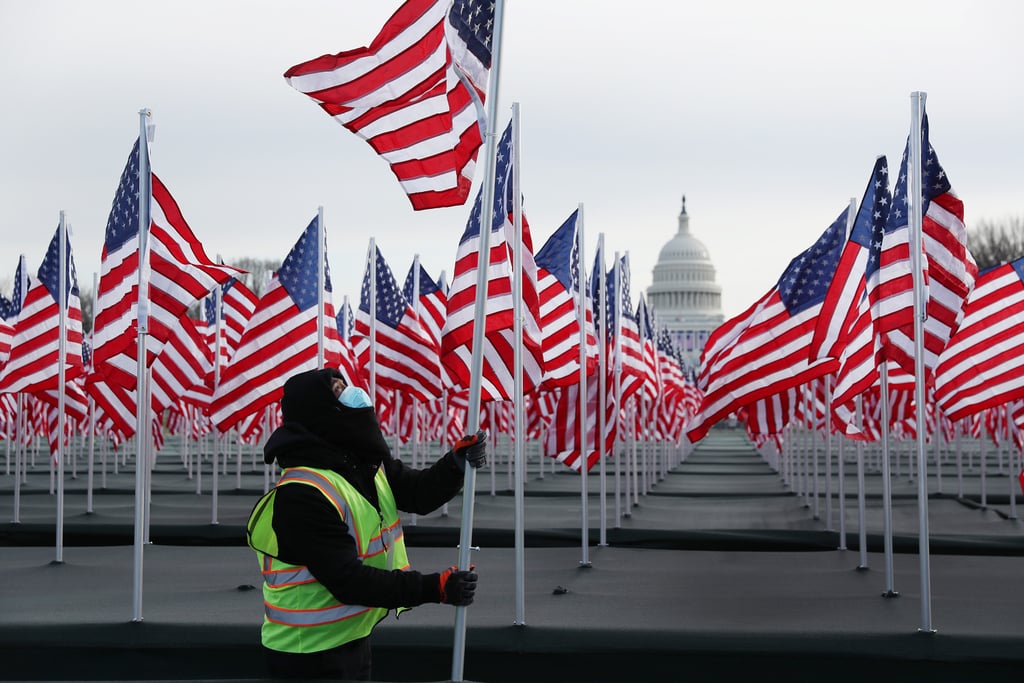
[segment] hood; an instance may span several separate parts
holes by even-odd
[[[341,405],[333,393],[331,385],[335,378],[344,378],[334,367],[298,373],[285,382],[281,403],[283,423],[271,436],[264,449],[264,461],[269,464],[276,460],[283,467],[306,466],[332,469],[342,473],[353,470],[374,471],[391,452],[381,431],[373,408],[351,408]]]

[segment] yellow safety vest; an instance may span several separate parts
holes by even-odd
[[[309,485],[320,491],[337,510],[354,540],[361,560],[366,565],[382,569],[407,569],[409,565],[401,526],[393,494],[381,467],[374,477],[381,513],[343,477],[332,470],[301,467],[285,469],[278,485],[259,500],[250,516],[247,527],[247,543],[256,551],[264,581],[263,589],[265,612],[261,635],[264,646],[281,652],[304,653],[326,650],[369,635],[375,626],[389,611],[384,608],[340,603],[304,566],[289,564],[277,558],[278,544],[272,523],[276,489],[284,485]]]

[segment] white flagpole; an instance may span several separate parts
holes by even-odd
[[[222,287],[218,284],[214,291],[215,333],[214,356],[214,384],[213,393],[216,397],[219,388],[220,370],[220,355],[222,315]],[[214,442],[213,463],[211,490],[212,525],[218,525],[218,508],[219,502],[218,498],[219,484],[218,472],[219,466],[218,459],[223,446],[223,435],[214,426]]]
[[[831,404],[831,375],[825,375],[823,380],[825,396],[824,401],[825,443],[825,496],[826,518],[826,530],[832,531],[833,527],[832,476],[832,431],[830,402]]]
[[[607,486],[606,467],[607,447],[605,435],[607,427],[607,350],[608,329],[606,312],[607,296],[605,276],[604,245],[604,236],[601,232],[598,237],[598,271],[591,276],[597,279],[597,321],[599,359],[598,370],[599,375],[598,382],[599,399],[597,408],[599,433],[595,436],[598,442],[599,460],[600,504],[600,535],[599,546],[607,546]]]
[[[805,389],[809,407],[808,412],[810,427],[808,434],[810,445],[808,452],[812,460],[812,484],[813,520],[820,520],[819,489],[819,460],[817,435],[815,382],[813,380],[805,385]]]
[[[377,326],[376,309],[376,282],[377,278],[376,263],[377,249],[375,243],[375,238],[371,237],[369,243],[367,265],[370,285],[369,290],[369,353],[368,357],[371,401],[376,405],[377,400],[376,379],[376,330]]]
[[[1012,419],[1009,413],[1009,405],[1003,405],[1002,409],[1007,426],[1008,446],[1007,458],[1009,488],[1009,502],[1010,510],[1008,520],[1017,520],[1016,488],[1018,484],[1014,475],[1016,468],[1016,458],[1013,441],[1010,433],[1013,428]],[[941,435],[941,429],[938,422],[940,416],[936,415],[936,427],[934,439],[937,447]],[[938,446],[935,450],[937,476],[937,480],[941,482],[939,475],[940,464],[939,459],[940,455]],[[938,492],[941,493],[941,483]]]
[[[475,304],[475,320],[486,321],[487,286],[490,257],[489,242],[493,219],[493,202],[496,173],[496,156],[497,138],[496,127],[503,25],[504,0],[495,0],[494,27],[492,38],[492,62],[487,100],[486,132],[484,138],[487,150],[487,162],[483,190]],[[481,397],[481,380],[483,369],[483,348],[485,324],[474,325],[471,355],[470,382],[468,401],[468,433],[475,433],[479,428],[479,416]],[[460,531],[459,570],[469,570],[476,485],[476,469],[466,466],[463,490],[463,511]],[[463,682],[464,656],[466,633],[466,606],[456,606],[455,613],[452,671],[452,682]]]
[[[86,514],[93,514],[93,500],[95,456],[96,407],[94,399],[90,393],[88,400],[89,412],[88,423],[89,427],[88,448],[87,489],[87,497]],[[98,273],[94,271],[93,284],[93,300],[97,299],[98,291]],[[92,345],[92,341],[90,337],[90,348]]]
[[[326,232],[324,224],[323,208],[321,204],[318,208],[317,221],[317,248],[318,252],[317,263],[317,369],[323,369],[325,362],[324,339],[324,329],[325,325],[324,314],[325,265],[326,257]]]
[[[926,314],[924,303],[922,223],[922,119],[925,112],[926,93],[917,91],[911,94],[911,107],[912,113],[909,161],[908,165],[910,209],[910,250],[914,289],[915,392],[915,399],[917,406],[917,452],[919,527],[919,548],[921,595],[921,625],[918,631],[930,633],[936,630],[932,627],[930,572],[927,465],[925,451],[925,406],[923,325]]]
[[[879,369],[880,384],[881,430],[882,430],[881,445],[882,484],[883,494],[883,527],[886,589],[882,597],[898,597],[899,593],[894,590],[893,540],[892,535],[891,474],[889,439],[890,425],[890,417],[888,371],[888,363],[884,361]]]
[[[863,441],[857,440],[856,445],[858,496],[858,530],[859,564],[856,570],[863,571],[869,570],[867,547],[865,474],[864,452]],[[855,399],[856,420],[859,427],[863,427],[864,423],[863,414],[863,402],[860,394]]]
[[[520,170],[520,109],[518,101],[512,103],[512,153],[513,219],[513,292],[514,319],[513,324],[514,350],[514,416],[513,420],[514,442],[514,466],[515,592],[515,613],[513,625],[525,627],[525,587],[524,496],[525,467],[523,441],[524,434],[523,425],[524,420],[523,335],[522,303],[523,289],[522,200]]]
[[[412,270],[412,295],[410,303],[417,319],[420,320],[420,289],[421,285],[420,274],[421,267],[418,253],[414,255]],[[419,430],[419,398],[412,396],[412,435],[411,466],[416,469],[420,435]],[[418,520],[416,513],[411,513],[410,518],[410,525],[415,526]]]
[[[421,268],[419,254],[414,254],[412,273],[412,295],[410,303],[417,319],[421,321],[420,293],[421,283],[420,272]],[[413,407],[413,430],[411,464],[414,469],[417,465],[417,457],[418,451],[417,444],[419,433],[418,427],[419,407],[419,400],[414,396],[412,397]]]
[[[846,510],[845,489],[845,446],[847,439],[845,435],[838,440],[837,465],[837,475],[838,483],[837,490],[839,509],[839,543],[838,550],[847,550],[847,538],[846,519],[845,514]]]
[[[20,490],[23,483],[23,476],[27,468],[26,455],[22,443],[26,406],[25,394],[20,392],[16,394],[17,408],[15,427],[15,464],[13,498],[14,511],[12,523],[20,525]]]
[[[586,301],[584,288],[587,281],[583,257],[584,251],[584,204],[579,202],[577,215],[576,254],[577,278],[575,283],[576,287],[576,309],[579,332],[579,375],[578,428],[579,432],[578,443],[581,461],[580,471],[581,505],[581,567],[592,567],[589,555],[589,513],[588,470],[589,450],[587,440],[587,380],[586,367],[587,345],[585,322],[585,311]]]
[[[56,538],[56,549],[55,564],[63,564],[64,502],[64,458],[66,390],[65,386],[67,350],[66,346],[67,328],[67,295],[65,289],[67,285],[67,228],[65,212],[61,209],[58,232],[58,300],[59,318],[58,359],[57,456],[56,469],[57,503]]]
[[[141,109],[139,113],[139,159],[138,234],[139,244],[138,267],[137,340],[136,433],[137,452],[136,457],[133,566],[133,622],[142,622],[143,552],[145,538],[146,474],[148,464],[145,433],[147,428],[148,406],[145,402],[146,396],[146,338],[148,334],[148,306],[147,293],[148,241],[150,218],[151,182],[148,153],[148,141],[147,120],[151,115],[150,109]]]
[[[622,361],[621,317],[622,311],[621,277],[622,277],[620,253],[615,251],[613,270],[615,274],[614,313],[612,324],[615,336],[614,353],[614,377],[616,438],[614,442],[615,455],[615,528],[620,528],[623,514],[621,503],[621,476],[622,472],[621,461],[624,456],[621,385]]]

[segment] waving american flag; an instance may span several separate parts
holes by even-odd
[[[378,248],[374,245],[373,253],[369,254],[363,282],[359,308],[355,316],[354,348],[360,363],[366,368],[373,361],[378,384],[382,387],[407,393],[424,401],[441,396],[440,355],[438,345],[398,286],[393,274]],[[375,346],[373,359],[371,359],[371,287],[375,296]]]
[[[25,392],[32,393],[58,389],[59,347],[62,334],[65,340],[65,382],[70,383],[83,374],[82,349],[83,336],[81,307],[75,267],[70,242],[66,235],[64,241],[65,256],[64,291],[65,309],[61,326],[59,253],[61,231],[58,227],[50,243],[35,280],[31,282],[16,317],[9,356],[0,373],[0,392],[9,393]]]
[[[742,328],[729,346],[718,350],[705,370],[708,384],[693,426],[687,433],[691,441],[696,442],[705,435],[710,427],[733,411],[835,370],[838,363],[833,359],[810,362],[808,351],[817,318],[846,241],[847,207],[810,248],[791,261],[773,289],[757,303],[753,313],[744,314]]]
[[[293,66],[283,75],[291,86],[309,96],[333,119],[366,141],[387,162],[416,210],[463,205],[468,197],[481,140],[482,106],[486,93],[494,9],[493,3],[476,0],[460,0],[450,6],[448,0],[406,0],[388,20],[369,46],[323,56]]]
[[[281,268],[260,300],[242,335],[238,348],[223,373],[212,404],[212,419],[220,431],[225,431],[279,399],[285,380],[293,374],[318,367],[318,279],[317,274],[319,250],[323,246],[318,217],[313,218],[283,262]],[[330,298],[331,284],[325,256],[324,289],[324,344],[326,365],[338,367],[340,348],[333,305]]]

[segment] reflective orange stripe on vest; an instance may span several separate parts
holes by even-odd
[[[371,608],[359,605],[347,605],[341,604],[334,606],[317,609],[297,610],[289,610],[265,603],[265,615],[270,621],[291,626],[318,626],[340,621],[362,614],[370,610]]]
[[[278,588],[285,586],[314,582],[316,579],[306,567],[293,568],[278,570],[273,569],[273,558],[264,554],[262,568],[261,572],[264,580],[268,585]]]

